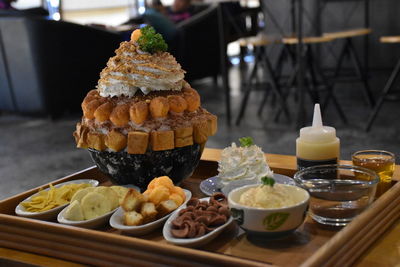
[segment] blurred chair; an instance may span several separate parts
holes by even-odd
[[[192,17],[177,24],[176,42],[171,52],[176,57],[178,62],[181,64],[183,69],[187,72],[185,76],[187,80],[193,80],[208,77],[212,77],[216,78],[220,73],[220,66],[219,61],[220,55],[218,31],[218,4],[204,5],[199,4],[195,6],[195,13]]]
[[[368,119],[365,129],[369,131],[374,121],[384,102],[385,101],[396,101],[400,100],[397,92],[397,95],[393,94],[391,91],[395,82],[397,79],[400,72],[400,59],[399,59],[396,64],[392,72],[387,81],[381,94]],[[380,38],[380,42],[382,43],[389,44],[400,44],[400,36],[385,36]]]
[[[363,69],[352,39],[358,37],[366,36],[370,34],[372,30],[368,28],[361,28],[359,29],[351,29],[344,31],[324,33],[323,36],[335,39],[336,40],[343,40],[344,42],[338,58],[332,80],[334,84],[340,81],[339,78],[340,72],[342,68],[343,62],[346,57],[351,60],[356,77],[356,81],[361,82],[363,86],[366,99],[368,104],[373,107],[375,103],[371,90],[369,86],[368,79]]]
[[[324,101],[322,108],[325,110],[328,100],[332,100],[335,107],[341,119],[346,125],[347,119],[342,109],[338,100],[334,94],[332,85],[329,84],[323,72],[320,68],[314,56],[316,52],[312,49],[318,45],[327,44],[333,41],[335,38],[324,36],[309,36],[303,38],[304,49],[301,55],[303,57],[305,80],[307,84],[306,89],[313,103],[321,103],[319,92],[321,88],[327,91],[326,101]],[[293,54],[291,61],[294,68],[288,80],[287,89],[294,87],[300,68],[300,63],[295,61],[295,57]],[[286,46],[289,51],[298,51],[290,48],[292,46],[297,46],[300,40],[296,37],[285,37],[281,40]]]
[[[95,88],[101,70],[105,67],[108,60],[120,43],[120,36],[109,32],[66,22],[27,17],[0,17],[0,59],[1,91],[0,110],[4,110],[22,113],[48,115],[56,117],[67,111],[80,111],[80,103],[88,91]]]
[[[279,81],[280,79],[280,73],[276,70],[279,68],[273,68],[270,60],[267,54],[267,46],[282,43],[280,39],[274,38],[261,33],[256,36],[243,38],[239,39],[239,45],[242,47],[252,46],[254,53],[254,65],[247,79],[247,83],[245,85],[244,95],[240,107],[239,114],[236,120],[236,125],[239,125],[244,114],[250,94],[255,86],[253,82],[257,77],[258,68],[262,66],[264,73],[268,79],[267,83],[265,87],[263,99],[258,109],[258,115],[260,115],[264,105],[270,92],[272,92],[275,98],[284,112],[290,122],[290,115],[284,99]],[[279,56],[277,65],[281,65],[281,56]]]

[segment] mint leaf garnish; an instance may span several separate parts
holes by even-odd
[[[274,186],[275,182],[276,181],[272,178],[267,176],[265,176],[261,178],[261,181],[263,185],[268,185],[272,187]]]
[[[141,33],[141,35],[137,41],[141,50],[148,52],[152,54],[159,51],[165,52],[168,48],[168,46],[164,40],[161,34],[157,33],[156,32],[154,28],[148,25],[140,29]]]
[[[242,147],[248,147],[255,144],[254,143],[254,142],[252,138],[250,137],[241,137],[243,138],[239,138],[239,141]]]

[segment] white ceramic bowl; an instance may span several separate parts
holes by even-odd
[[[50,220],[56,218],[58,213],[64,208],[69,204],[65,204],[46,211],[40,212],[32,212],[26,211],[26,209],[20,204],[23,202],[29,201],[31,198],[36,196],[40,193],[39,192],[32,195],[21,202],[15,209],[15,213],[19,216],[43,220]],[[86,183],[91,185],[92,186],[96,186],[100,183],[96,180],[90,179],[81,179],[79,180],[73,180],[55,185],[53,186],[57,188],[68,184],[79,184]],[[51,188],[50,187],[45,189],[42,191],[47,191]]]
[[[310,198],[309,193],[305,190],[297,186],[284,184],[280,186],[290,187],[290,189],[299,201],[296,205],[279,208],[258,208],[246,206],[238,203],[241,195],[250,188],[260,186],[258,185],[249,185],[238,188],[230,192],[228,196],[228,202],[232,216],[243,229],[249,234],[255,234],[259,236],[272,237],[276,237],[288,234],[292,232],[302,224],[305,218]]]
[[[57,221],[62,224],[79,227],[92,229],[101,227],[102,226],[107,225],[109,220],[112,215],[119,208],[116,208],[113,210],[103,215],[89,220],[75,221],[69,220],[64,217],[64,215],[68,207],[67,205],[57,216]]]
[[[165,224],[163,230],[163,235],[167,242],[177,245],[181,246],[190,247],[198,247],[206,244],[211,241],[215,238],[228,226],[233,222],[232,216],[228,219],[226,223],[218,227],[212,231],[203,236],[195,238],[176,238],[172,236],[171,231],[172,225],[172,221],[177,218],[180,210],[186,208],[186,205],[183,206],[176,210],[169,218]],[[200,201],[209,201],[210,197],[200,199]]]
[[[143,225],[135,226],[130,226],[124,225],[123,221],[123,217],[124,211],[121,206],[111,217],[109,222],[112,227],[116,229],[121,230],[122,232],[130,234],[130,235],[139,236],[147,234],[162,226],[163,224],[173,212],[157,220]],[[186,204],[190,199],[192,195],[190,191],[185,189],[183,189],[186,197],[184,203],[179,207],[186,206]]]

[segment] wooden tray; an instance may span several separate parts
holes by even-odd
[[[0,202],[0,246],[86,264],[108,266],[117,264],[121,265],[145,265],[164,264],[184,266],[205,265],[253,266],[268,265],[276,265],[289,266],[293,265],[316,266],[339,266],[350,264],[356,260],[400,215],[400,183],[397,183],[393,188],[376,201],[369,209],[360,215],[350,224],[344,228],[333,228],[321,226],[308,218],[302,226],[292,235],[278,240],[249,240],[242,230],[234,224],[211,243],[199,249],[184,248],[168,244],[162,237],[162,229],[141,237],[131,237],[109,227],[96,230],[91,230],[63,225],[57,223],[17,217],[14,212],[16,205],[30,195],[36,192],[39,188],[33,189]],[[217,173],[217,160],[219,156],[219,150],[206,149],[199,165],[192,177],[183,182],[182,186],[192,191],[194,196],[203,196],[199,189],[199,183],[204,179]],[[295,157],[267,154],[269,164],[276,173],[291,175],[295,172]],[[71,180],[89,178],[99,180],[102,185],[111,185],[110,181],[97,168],[93,167],[52,182],[55,184]]]

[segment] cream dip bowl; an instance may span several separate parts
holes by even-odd
[[[248,185],[235,189],[229,193],[228,198],[229,207],[233,218],[237,221],[238,225],[244,229],[249,234],[262,235],[268,237],[276,237],[288,234],[296,230],[303,222],[305,218],[309,202],[310,195],[307,191],[299,187],[291,185],[283,184],[279,185],[286,187],[291,196],[295,199],[296,204],[277,208],[266,208],[252,207],[241,204],[239,202],[241,195],[246,191],[252,188],[260,186],[260,184],[255,185]]]

